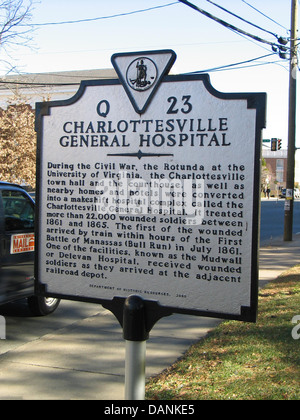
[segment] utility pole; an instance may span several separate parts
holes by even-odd
[[[286,195],[285,206],[284,229],[284,241],[292,241],[293,231],[293,220],[294,198],[295,159],[296,143],[296,97],[297,81],[298,63],[297,54],[298,20],[298,0],[292,0],[291,25],[290,61],[289,101],[289,120],[288,143],[287,175]]]

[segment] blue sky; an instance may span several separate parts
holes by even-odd
[[[272,53],[270,46],[237,34],[175,0],[41,0],[35,4],[31,23],[40,24],[82,20],[103,17],[132,12],[164,5],[169,6],[134,14],[79,23],[55,25],[36,26],[33,35],[32,49],[17,47],[12,55],[19,70],[24,73],[39,73],[104,68],[111,68],[111,56],[115,53],[170,48],[176,52],[177,60],[172,70],[173,73],[182,73],[208,69],[254,59]],[[210,72],[212,85],[217,89],[224,92],[268,92],[268,103],[267,128],[264,132],[264,138],[281,137],[285,147],[287,140],[288,93],[288,61],[280,59],[277,54],[246,64],[246,68],[228,71]],[[291,0],[213,0],[219,5],[269,31],[284,37],[289,37],[291,6]],[[218,17],[244,30],[271,42],[278,42],[274,36],[249,25],[221,10],[206,0],[190,0],[196,5]],[[271,20],[254,10],[251,5],[276,22]],[[6,69],[0,65],[0,74],[5,75]],[[256,65],[269,62],[273,64]],[[300,148],[300,138],[297,143]]]

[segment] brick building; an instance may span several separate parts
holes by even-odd
[[[263,167],[262,184],[262,190],[268,186],[269,186],[272,195],[276,197],[282,188],[286,188],[287,162],[287,150],[272,151],[270,149],[266,150],[263,150],[262,155],[265,162],[267,170],[265,172]],[[299,151],[296,154],[295,181],[295,182],[300,183],[300,160]]]

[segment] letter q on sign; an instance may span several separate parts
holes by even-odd
[[[110,110],[110,105],[108,101],[107,100],[103,100],[98,104],[97,109],[97,111],[98,115],[104,117],[104,118],[109,114]]]

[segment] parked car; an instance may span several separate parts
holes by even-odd
[[[55,311],[59,304],[59,299],[40,297],[34,294],[34,221],[35,213],[34,208],[35,204],[33,200],[22,187],[12,184],[4,182],[0,182],[0,305],[27,297],[28,304],[31,311],[34,315],[39,316],[47,315]]]

